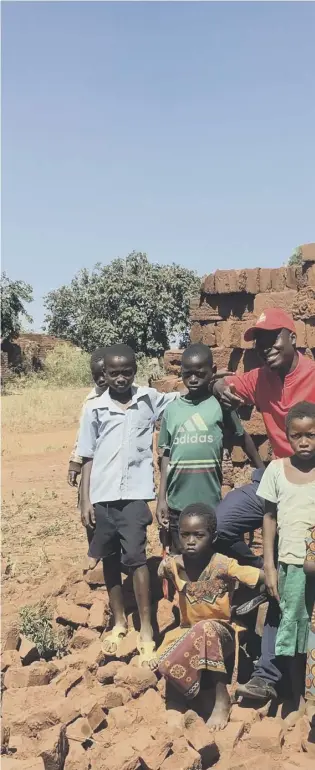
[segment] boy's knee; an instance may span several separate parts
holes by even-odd
[[[122,563],[127,569],[134,570],[147,564],[147,561],[145,552],[138,551],[134,551],[130,551],[125,553],[122,558]]]

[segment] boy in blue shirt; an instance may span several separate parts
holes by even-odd
[[[155,664],[156,654],[151,623],[150,583],[145,551],[147,526],[152,523],[152,515],[147,502],[155,498],[153,471],[152,437],[155,423],[161,416],[165,408],[178,394],[162,394],[152,388],[133,385],[137,369],[135,355],[130,346],[119,344],[106,348],[104,368],[108,390],[96,400],[87,405],[82,418],[78,443],[78,453],[83,459],[81,494],[81,517],[84,527],[93,526],[95,533],[90,545],[91,568],[102,558],[104,567],[104,577],[114,618],[114,628],[104,639],[104,651],[109,655],[116,655],[120,640],[127,634],[127,622],[123,602],[120,561],[132,571],[134,591],[139,612],[141,626],[138,647],[140,655],[138,663]]]

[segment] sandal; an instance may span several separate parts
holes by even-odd
[[[154,640],[145,642],[141,640],[140,635],[138,635],[137,644],[137,648],[139,653],[138,662],[139,668],[145,665],[154,671],[157,667],[158,660],[156,652],[156,646]]]
[[[121,626],[119,626],[113,628],[110,632],[106,634],[102,640],[102,650],[106,655],[116,657],[118,651],[119,645],[123,638],[125,638],[128,632],[128,629]],[[108,649],[108,647],[113,647],[114,645],[115,649]]]

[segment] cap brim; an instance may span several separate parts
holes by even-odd
[[[246,330],[244,334],[244,339],[246,342],[249,341],[253,341],[255,337],[255,332],[257,329],[256,325]]]

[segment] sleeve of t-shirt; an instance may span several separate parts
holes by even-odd
[[[260,574],[260,570],[255,567],[245,566],[239,565],[237,561],[233,559],[229,559],[228,570],[228,575],[238,581],[248,586],[253,588],[257,585],[259,578]]]
[[[238,416],[236,411],[223,411],[223,423],[224,427],[231,435],[238,436],[243,436],[245,431],[240,419]]]
[[[278,489],[278,460],[272,461],[266,469],[261,480],[257,490],[256,495],[268,501],[273,503],[277,503],[279,498]]]
[[[94,456],[98,434],[98,422],[95,408],[87,404],[83,412],[80,423],[78,440],[77,451],[79,456],[92,459]]]
[[[256,387],[257,383],[258,369],[246,373],[237,375],[237,374],[227,377],[225,379],[226,384],[234,386],[234,390],[235,394],[244,400],[244,402],[251,405],[256,404]]]
[[[170,450],[171,446],[171,436],[168,427],[168,410],[165,411],[161,424],[160,432],[159,433],[158,448],[162,450]]]

